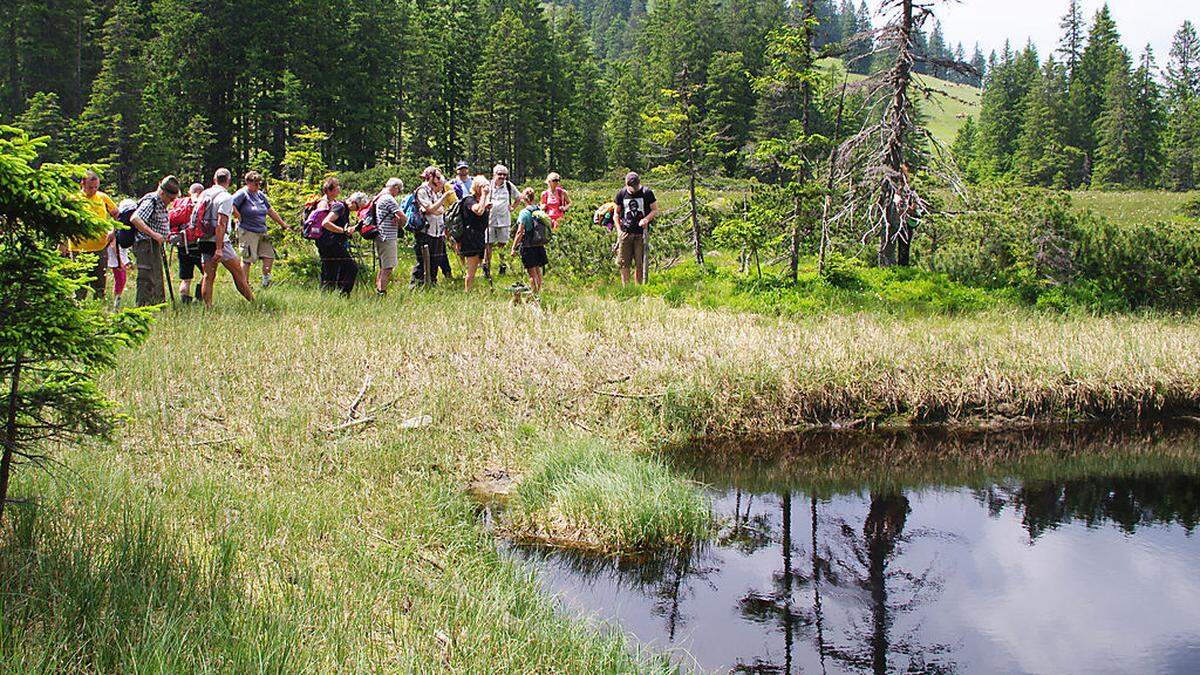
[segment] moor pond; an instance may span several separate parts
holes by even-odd
[[[665,654],[686,670],[710,672],[1200,672],[1200,430],[1157,426],[1129,429],[1096,427],[962,435],[940,432],[850,437],[833,435],[709,445],[671,454],[675,466],[706,487],[721,523],[717,537],[689,552],[632,559],[594,557],[553,549],[509,545],[506,552],[529,566],[566,612],[629,635],[651,653]]]

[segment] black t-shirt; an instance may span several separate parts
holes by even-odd
[[[341,228],[345,228],[349,226],[350,215],[348,206],[343,202],[339,200],[330,204],[330,212],[335,215],[334,224]],[[348,235],[344,233],[336,233],[323,228],[320,236],[318,240],[324,243],[343,243],[348,241]]]
[[[471,193],[462,200],[461,210],[463,218],[464,229],[472,231],[481,232],[486,229],[488,222],[488,215],[486,211],[481,215],[476,214],[472,207],[478,204],[478,200]]]
[[[638,224],[651,210],[656,201],[655,195],[651,189],[643,186],[637,191],[633,191],[626,187],[619,190],[613,202],[620,206],[622,216],[620,226],[623,231],[630,234],[643,234],[643,228]]]

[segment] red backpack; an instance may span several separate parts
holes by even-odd
[[[367,206],[357,212],[359,226],[358,230],[360,234],[364,239],[373,240],[377,238],[379,234],[376,204],[377,198],[373,198]]]
[[[171,234],[177,234],[184,230],[191,220],[191,215],[195,204],[190,196],[178,199],[173,203],[168,213],[168,220]]]

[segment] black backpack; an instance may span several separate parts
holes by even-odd
[[[128,248],[132,247],[136,240],[138,232],[137,228],[132,224],[131,219],[143,203],[153,195],[148,195],[137,201],[133,207],[123,210],[118,213],[117,220],[121,225],[121,227],[117,227],[115,233],[115,241],[120,248]]]
[[[465,232],[465,223],[463,211],[463,202],[461,199],[454,202],[446,213],[444,222],[446,226],[446,230],[450,237],[455,241],[461,242]]]
[[[522,245],[531,247],[544,246],[550,242],[550,228],[547,227],[546,221],[549,217],[540,209],[530,209],[529,211],[531,216],[529,225],[526,228],[522,241]]]

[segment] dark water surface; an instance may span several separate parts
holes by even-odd
[[[565,610],[632,635],[652,651],[671,654],[684,667],[706,671],[809,672],[1200,673],[1200,460],[1200,439],[1194,431],[1079,432],[950,438],[907,437],[856,441],[856,447],[835,447],[817,438],[787,448],[750,448],[753,460],[712,449],[697,452],[681,467],[706,484],[722,523],[718,538],[688,554],[637,561],[605,559],[535,548],[514,548],[511,553],[532,565],[547,590],[558,596]]]

